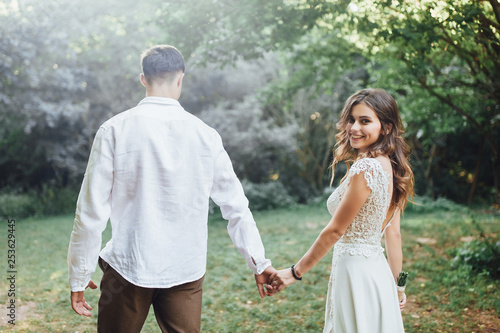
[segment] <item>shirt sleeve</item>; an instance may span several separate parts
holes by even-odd
[[[69,271],[69,280],[71,291],[80,291],[85,290],[96,268],[102,241],[102,235],[110,215],[110,200],[113,181],[113,150],[111,142],[107,137],[109,133],[102,126],[96,134],[91,151],[87,167],[78,198],[73,229],[70,240],[67,259]]]
[[[228,232],[234,244],[237,248],[255,274],[261,274],[265,269],[271,265],[271,261],[265,258],[265,250],[256,224],[252,214],[248,206],[249,202],[244,193],[242,186],[235,173],[229,157],[223,146],[220,136],[216,134],[216,141],[214,147],[214,179],[211,194],[212,199],[220,208],[224,219],[228,220]]]

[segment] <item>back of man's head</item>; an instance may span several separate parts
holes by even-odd
[[[182,55],[175,47],[168,45],[156,45],[144,51],[141,56],[141,62],[142,72],[148,84],[159,83],[163,82],[165,80],[172,81],[179,72],[185,72],[185,63]]]

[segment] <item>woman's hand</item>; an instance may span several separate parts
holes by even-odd
[[[298,281],[293,277],[293,275],[290,267],[286,269],[280,270],[276,273],[273,274],[270,279],[271,283],[270,285],[266,286],[267,289],[272,288],[273,290],[280,291]]]
[[[399,304],[400,308],[401,312],[405,306],[407,301],[406,296],[406,294],[403,294],[403,298],[401,300]]]

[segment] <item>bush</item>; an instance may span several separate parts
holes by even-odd
[[[296,200],[288,193],[282,183],[278,181],[257,184],[249,182],[248,180],[243,180],[242,183],[245,193],[250,203],[250,209],[255,211],[259,210],[276,209],[274,208],[288,207],[295,204]]]
[[[443,211],[466,212],[467,208],[448,199],[442,197],[435,199],[425,196],[420,196],[415,198],[414,204],[409,202],[406,210],[407,212],[422,213],[432,213],[438,211]]]
[[[74,213],[79,190],[79,187],[67,187],[61,188],[44,186],[41,191],[35,193],[37,206],[36,207],[36,213],[43,216],[52,215],[56,215]]]
[[[35,211],[35,201],[33,197],[27,194],[5,193],[0,193],[0,217],[2,220],[9,219],[23,218],[29,216],[34,215]]]
[[[3,189],[0,193],[0,218],[5,219],[9,218],[14,219],[24,218],[32,216],[42,216],[66,214],[71,213],[75,211],[78,190],[73,187],[66,187],[62,188],[56,187],[44,186],[39,191],[34,190],[24,193],[10,189]]]
[[[496,241],[496,242],[490,238],[486,238],[479,240],[475,240],[465,244],[461,247],[454,250],[452,253],[455,256],[452,265],[456,268],[468,271],[472,274],[484,274],[496,279],[500,279],[500,240]]]

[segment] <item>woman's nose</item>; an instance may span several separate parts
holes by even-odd
[[[358,121],[356,121],[352,124],[351,129],[354,130],[358,130],[360,129],[360,125]]]

